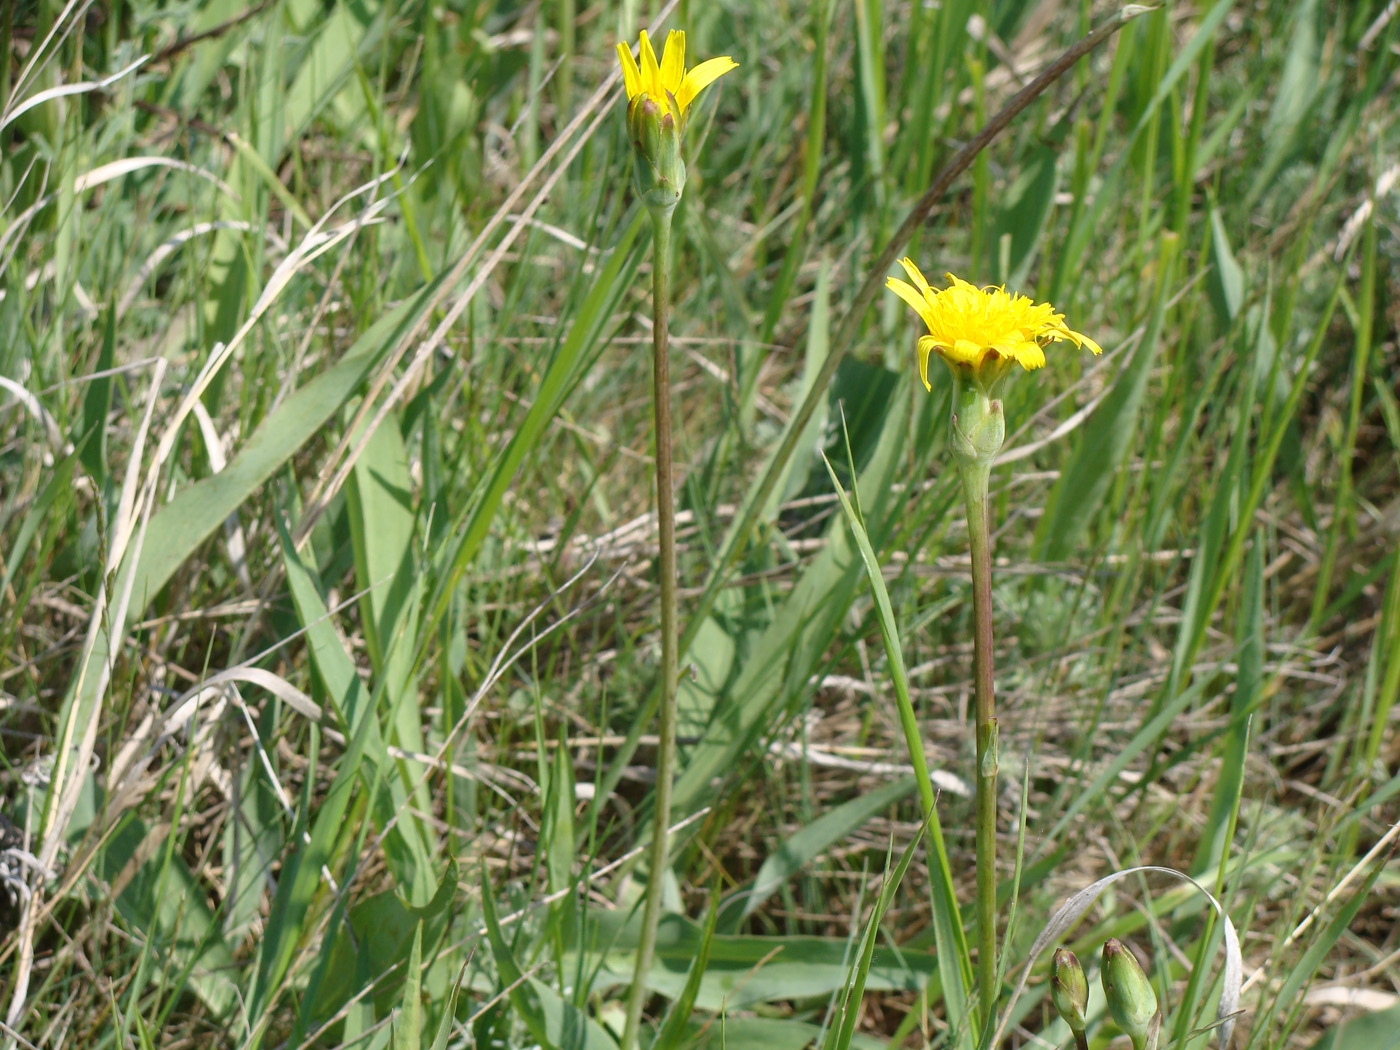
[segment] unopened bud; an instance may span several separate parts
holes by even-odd
[[[1057,1012],[1077,1037],[1084,1033],[1087,1023],[1088,984],[1083,969],[1074,953],[1065,948],[1058,948],[1053,957],[1050,993],[1052,1002]]]
[[[951,431],[950,447],[956,459],[963,462],[990,465],[1003,446],[1005,434],[1005,424],[1001,400],[990,397],[987,386],[961,374],[956,385]]]
[[[1114,1020],[1131,1039],[1134,1050],[1156,1050],[1161,1021],[1156,994],[1132,951],[1118,939],[1108,939],[1103,948],[1102,980],[1109,1011]]]
[[[675,103],[668,97],[664,105],[644,93],[631,100],[628,107],[627,123],[634,150],[634,172],[638,193],[649,208],[673,208],[679,200],[686,181],[686,171],[681,149],[682,119],[677,116]]]

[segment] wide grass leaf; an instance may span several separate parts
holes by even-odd
[[[751,885],[733,894],[721,910],[721,928],[726,932],[735,932],[739,923],[761,907],[766,900],[790,879],[832,846],[847,838],[873,817],[886,810],[912,792],[917,787],[913,778],[905,778],[858,796],[829,810],[787,838],[765,859]]]
[[[847,939],[806,936],[769,937],[736,935],[714,935],[709,946],[709,962],[694,1002],[701,1010],[740,1009],[761,1003],[825,998],[846,987],[852,964]],[[701,949],[704,933],[700,925],[678,915],[663,916],[658,933],[654,966],[648,977],[648,987],[670,998],[679,998],[684,991],[692,961]],[[920,990],[937,970],[934,954],[922,951],[874,948],[866,984],[872,990],[910,992]],[[596,913],[590,951],[610,944],[596,989],[626,984],[631,978],[636,923],[623,930],[623,920],[616,912]]]
[[[334,927],[318,953],[325,962],[324,975],[313,1002],[302,1005],[305,1016],[323,1021],[333,1016],[354,996],[367,990],[382,1017],[408,992],[402,990],[408,973],[403,965],[411,947],[419,941],[420,957],[425,952],[431,958],[448,927],[456,894],[458,871],[455,861],[449,863],[430,902],[417,908],[390,889],[367,897],[349,908],[344,923]]]
[[[501,982],[507,988],[510,1002],[536,1042],[547,1050],[616,1050],[616,1043],[598,1023],[547,985],[523,972],[501,927],[490,885],[483,872],[481,883],[483,914],[487,937]]]
[[[348,403],[372,370],[421,318],[436,296],[439,282],[434,282],[375,322],[336,363],[289,395],[257,428],[222,472],[182,488],[150,521],[132,587],[133,613],[143,609],[185,560],[278,469],[323,428],[333,414]]]
[[[188,985],[215,1017],[232,1019],[239,997],[233,952],[223,938],[207,899],[207,894],[180,856],[166,857],[162,848],[169,834],[136,818],[123,821],[99,851],[96,872],[116,890],[115,904],[123,919],[152,942],[157,952],[172,969],[188,967]]]

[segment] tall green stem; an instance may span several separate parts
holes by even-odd
[[[996,1015],[996,822],[997,738],[993,678],[990,533],[988,504],[989,464],[967,464],[962,471],[968,527],[973,587],[976,778],[976,891],[978,926],[978,984],[984,1018]]]
[[[659,731],[652,833],[642,922],[621,1050],[635,1050],[646,992],[646,978],[652,963],[664,881],[669,864],[668,836],[676,746],[678,651],[677,582],[671,434],[668,335],[670,295],[670,237],[673,207],[649,207],[653,225],[653,348],[655,463],[659,550],[657,570],[659,579],[661,644]]]
[[[1000,402],[989,400],[984,392],[969,382],[960,385],[958,402],[964,418],[954,417],[954,453],[963,482],[970,551],[973,588],[976,781],[976,894],[978,929],[978,987],[984,1018],[995,1018],[997,997],[996,928],[996,834],[997,728],[994,698],[990,519],[988,501],[990,469],[995,450],[1001,443]]]

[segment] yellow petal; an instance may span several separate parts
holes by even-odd
[[[647,33],[644,29],[640,35],[642,89],[655,100],[660,102],[665,100],[666,92],[661,76],[659,66]]]
[[[1094,340],[1067,327],[1063,316],[1048,304],[1038,304],[1028,297],[997,286],[979,287],[946,273],[947,287],[936,291],[929,287],[917,265],[907,257],[900,262],[913,284],[887,277],[886,285],[919,313],[929,332],[918,341],[921,382],[928,388],[927,357],[935,351],[957,372],[970,367],[985,385],[994,385],[1013,363],[1029,371],[1046,365],[1045,344],[1067,340],[1098,353],[1102,350]]]
[[[623,74],[625,88],[629,101],[637,96],[642,91],[642,82],[641,73],[629,47],[623,43],[616,44]]]
[[[963,338],[956,339],[951,347],[946,351],[945,356],[954,361],[977,365],[985,355],[986,348],[977,342]]]
[[[673,30],[668,34],[660,67],[660,75],[666,91],[677,95],[684,77],[685,37],[684,31]]]
[[[684,77],[676,94],[677,102],[683,113],[703,89],[723,75],[739,66],[729,55],[707,60],[688,72]]]
[[[915,288],[905,282],[893,277],[887,277],[887,287],[893,291],[908,304],[928,323],[928,308],[926,300]]]
[[[1037,342],[1026,340],[1017,340],[1004,345],[999,345],[993,348],[999,353],[1010,358],[1027,370],[1032,370],[1043,367],[1045,363],[1045,358],[1043,350]]]
[[[910,258],[906,257],[899,260],[902,266],[919,292],[926,298],[931,296],[933,292],[929,284],[919,268]]]
[[[928,379],[928,363],[931,352],[939,349],[933,337],[927,335],[920,338],[917,345],[918,349],[918,358],[919,376],[927,390],[931,391],[931,385]]]

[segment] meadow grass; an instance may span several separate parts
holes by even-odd
[[[880,286],[895,255],[1047,300],[1106,349],[1101,359],[1051,347],[1048,367],[1008,385],[1008,441],[991,479],[1000,736],[1001,1046],[1067,1046],[1071,1034],[1048,1005],[1049,953],[1026,955],[1057,906],[1092,881],[1138,863],[1188,871],[1223,901],[1243,941],[1244,992],[1232,1046],[1364,1050],[1393,1044],[1400,1017],[1394,833],[1400,784],[1400,440],[1396,168],[1400,17],[1393,4],[1205,0],[1138,13],[1072,66],[974,157],[969,143],[1018,90],[1119,9],[1082,0],[623,5],[401,0],[0,5],[0,755],[0,1047],[617,1047],[632,970],[652,813],[658,635],[650,394],[649,234],[634,191],[614,45],[643,26],[685,28],[691,55],[741,63],[697,103],[688,136],[689,184],[674,219],[671,321],[682,666],[672,846],[641,1042],[660,1048],[969,1047],[991,1042],[973,985],[972,617],[961,494],[947,449],[948,383],[918,384],[912,315]],[[1220,925],[1199,893],[1148,872],[1114,882],[1063,941],[1089,963],[1109,936],[1142,949],[1165,1013],[1164,1046],[1207,1047],[1221,989]],[[961,149],[969,163],[920,218],[917,203]],[[1092,980],[1090,1045],[1118,1044]]]

